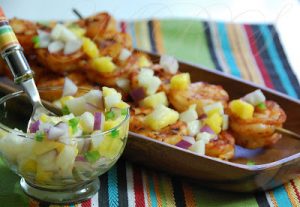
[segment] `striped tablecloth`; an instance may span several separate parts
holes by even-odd
[[[189,20],[151,20],[153,21],[125,22],[120,23],[120,29],[130,33],[133,38],[134,47],[154,52],[171,54],[177,58],[218,70],[272,88],[296,98],[300,97],[300,89],[299,84],[283,50],[278,34],[273,25],[244,25],[204,22]],[[300,206],[300,178],[294,179],[287,184],[272,191],[253,194],[242,194],[211,190],[188,183],[177,177],[173,177],[120,160],[110,171],[99,178],[101,185],[99,193],[89,200],[81,204],[71,205],[84,207],[111,206],[197,206],[209,207],[214,206],[239,206],[252,207],[278,206],[283,207]],[[51,206],[51,205],[28,200],[22,193],[18,184],[19,178],[12,173],[6,168],[0,165],[0,206],[6,207],[33,206]]]

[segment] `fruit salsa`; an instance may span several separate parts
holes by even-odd
[[[45,114],[41,114],[39,118],[29,126],[29,130],[25,137],[20,137],[20,131],[16,130],[9,132],[1,130],[0,151],[7,162],[16,166],[16,171],[20,174],[28,181],[37,185],[44,186],[63,186],[66,182],[70,184],[80,181],[89,180],[99,175],[99,170],[103,173],[111,167],[116,162],[123,150],[126,143],[129,125],[128,117],[129,113],[128,105],[122,101],[121,96],[115,89],[104,87],[100,90],[91,90],[79,96],[75,96],[78,89],[74,83],[70,80],[66,79],[62,97],[58,100],[54,101],[54,104],[62,109],[63,116],[49,116]]]

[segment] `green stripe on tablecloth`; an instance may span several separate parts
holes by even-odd
[[[174,56],[183,60],[188,61],[194,63],[200,63],[209,68],[215,68],[215,66],[210,55],[206,40],[204,24],[198,21],[188,20],[163,20],[159,23],[161,23],[161,29],[165,51],[166,54],[174,55]]]

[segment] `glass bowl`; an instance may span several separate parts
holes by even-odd
[[[32,107],[27,97],[22,90],[5,96],[0,99],[0,156],[11,170],[22,177],[20,183],[23,190],[27,195],[35,199],[52,203],[76,203],[87,199],[93,196],[99,189],[99,181],[98,176],[105,173],[114,165],[121,155],[125,147],[128,135],[129,123],[129,109],[123,121],[115,127],[107,131],[97,133],[93,135],[86,135],[79,137],[72,137],[70,143],[64,143],[57,141],[48,140],[36,141],[32,135],[26,133],[27,124],[32,112]],[[43,98],[48,98],[53,100],[61,96],[62,88],[48,88],[38,89]],[[87,89],[78,89],[80,94],[87,92]],[[100,144],[98,148],[92,147],[92,142]]]

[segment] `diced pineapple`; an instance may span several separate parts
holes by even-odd
[[[219,114],[217,113],[215,113],[213,114],[204,120],[205,125],[206,124],[217,134],[221,132],[222,126],[223,117]]]
[[[37,168],[37,164],[35,160],[30,159],[28,160],[27,160],[20,164],[20,171],[24,173],[36,173]]]
[[[149,96],[145,98],[140,102],[141,106],[147,107],[151,107],[153,108],[161,104],[167,106],[168,106],[168,102],[167,97],[165,93],[166,92],[160,92]]]
[[[142,55],[144,56],[140,56],[138,62],[138,64],[139,68],[146,67],[152,66],[151,65],[151,63],[146,56]]]
[[[203,107],[204,112],[209,116],[214,113],[224,114],[224,108],[221,102],[215,102],[217,103],[210,104]]]
[[[75,98],[72,96],[65,96],[61,98],[60,101],[60,102],[63,108],[66,104],[66,100],[67,101]]]
[[[116,69],[116,65],[112,62],[112,58],[110,57],[97,57],[93,59],[91,65],[92,63],[92,68],[101,73],[108,73],[112,72]]]
[[[170,84],[171,89],[178,90],[184,90],[188,88],[191,82],[190,78],[190,74],[188,73],[182,73],[177,75],[176,75],[171,78],[171,86]]]
[[[79,116],[80,115],[86,111],[86,102],[84,97],[78,97],[76,98],[75,98],[65,101],[65,105],[67,106],[71,113],[72,113],[77,116]]]
[[[198,133],[196,137],[196,141],[201,140],[202,140],[206,143],[207,143],[213,138],[214,138],[215,135],[211,134],[207,132],[201,132],[199,133]]]
[[[99,147],[99,151],[100,155],[109,158],[114,158],[119,154],[121,149],[122,149],[123,143],[124,142],[120,139],[114,139],[108,136],[104,138],[104,139],[101,143]]]
[[[123,101],[120,101],[120,102],[113,105],[115,107],[123,109],[131,107],[130,106],[130,105]]]
[[[76,36],[80,38],[83,37],[86,32],[86,30],[78,26],[74,27],[69,27],[69,30],[75,34]]]
[[[251,119],[253,116],[254,110],[254,106],[244,101],[240,100],[234,100],[230,102],[229,107],[232,113],[241,118],[242,119]]]
[[[197,105],[196,107],[196,104],[192,104],[194,105],[190,105],[190,108],[189,106],[188,110],[185,111],[180,114],[180,120],[185,122],[187,123],[198,119],[198,115],[196,109]]]
[[[76,146],[70,145],[66,145],[62,151],[59,154],[56,159],[56,165],[58,168],[60,172],[59,172],[62,177],[68,177],[72,176],[72,172],[76,156],[77,156],[78,152],[78,150]]]
[[[83,46],[83,51],[91,58],[95,58],[99,56],[99,54],[100,54],[96,44],[90,39],[86,37],[84,37],[83,39],[82,37],[83,43],[82,48]]]
[[[156,107],[152,113],[148,114],[145,118],[145,124],[147,125],[154,130],[159,130],[169,125],[173,124],[178,120],[179,116],[178,112],[163,105],[160,105]]]
[[[59,152],[60,152],[64,149],[65,145],[59,142],[53,141],[44,141],[42,142],[36,142],[33,148],[33,153],[36,155],[40,155],[50,151],[54,149],[55,149]]]
[[[124,116],[119,116],[117,119],[113,120],[109,119],[111,120],[106,120],[104,123],[104,131],[106,131],[113,128],[117,126],[124,120]]]
[[[104,87],[102,88],[103,96],[107,96],[113,93],[118,93],[114,88]]]
[[[45,171],[44,169],[37,167],[36,175],[35,180],[36,178],[36,182],[41,183],[43,183],[51,181],[53,174],[53,172],[49,171]]]
[[[45,122],[44,123],[49,121],[49,116],[44,113],[42,113],[39,118],[41,122]]]

